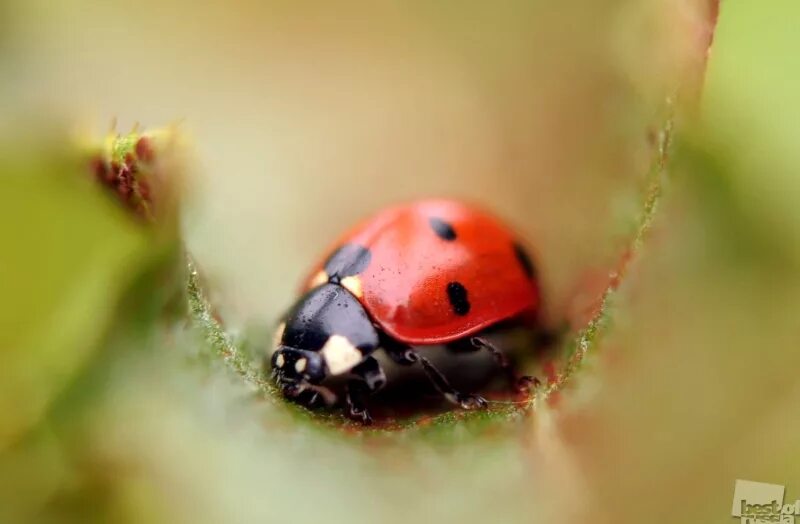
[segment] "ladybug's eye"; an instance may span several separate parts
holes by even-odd
[[[322,358],[318,353],[312,352],[306,352],[306,357],[302,358],[295,363],[295,370],[307,377],[313,383],[317,383],[321,381],[325,378],[325,367]]]

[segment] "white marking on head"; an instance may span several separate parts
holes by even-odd
[[[305,358],[301,358],[295,362],[295,369],[298,373],[302,373],[306,368],[307,364],[307,359]]]
[[[346,337],[339,335],[331,335],[320,351],[327,365],[329,371],[331,375],[338,375],[348,371],[361,362],[363,356],[361,352],[351,344]]]
[[[340,284],[358,298],[360,298],[363,296],[363,292],[361,280],[358,276],[348,276],[341,280]]]
[[[273,335],[272,343],[272,347],[269,349],[272,354],[281,344],[282,339],[286,324],[282,321],[277,327]]]
[[[278,368],[282,368],[283,367],[285,363],[285,359],[283,354],[279,353],[277,357],[276,356],[275,364]]]
[[[324,270],[320,270],[311,280],[308,285],[309,289],[311,289],[328,282],[329,278],[327,274]]]

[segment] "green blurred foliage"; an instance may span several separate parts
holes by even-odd
[[[699,133],[704,133],[702,146],[721,161],[727,161],[735,171],[722,183],[730,184],[734,196],[741,201],[740,207],[747,214],[744,218],[763,227],[761,236],[774,239],[790,251],[800,249],[786,234],[800,230],[800,214],[796,211],[800,196],[800,183],[796,174],[800,159],[797,142],[800,131],[800,108],[796,95],[800,87],[800,55],[791,51],[797,48],[798,36],[794,22],[800,14],[800,5],[790,0],[771,2],[768,8],[750,3],[739,6],[724,6],[725,25],[721,23],[709,67]]]
[[[0,432],[0,448],[9,445],[41,417],[52,401],[89,360],[115,314],[114,307],[119,295],[131,282],[131,268],[143,266],[147,252],[146,234],[93,186],[77,161],[46,147],[13,152],[12,158],[4,157],[0,172],[3,188],[0,209],[1,237],[5,240],[0,261],[0,285],[5,297],[0,315],[0,347],[4,348],[8,359],[2,368],[0,382],[3,417]]]
[[[0,263],[0,286],[5,298],[0,309],[0,345],[3,349],[3,364],[0,368],[0,465],[2,520],[13,521],[40,511],[44,503],[69,486],[76,476],[68,428],[83,417],[84,408],[107,391],[106,372],[132,351],[141,354],[153,344],[157,331],[173,318],[182,282],[178,239],[173,224],[145,224],[114,199],[112,194],[96,182],[90,158],[98,152],[80,149],[63,129],[19,129],[25,137],[3,140],[0,167],[0,233],[4,241]]]

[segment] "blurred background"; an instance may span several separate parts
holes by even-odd
[[[797,311],[800,286],[799,148],[800,88],[796,1],[714,3],[710,0],[569,0],[565,2],[246,2],[198,5],[190,2],[0,1],[0,291],[0,409],[0,522],[271,522],[434,521],[457,522],[729,522],[735,478],[785,484],[787,502],[800,498],[799,424],[792,415],[800,397],[795,377],[798,355]],[[365,432],[300,416],[236,370],[186,311],[182,245],[193,255],[217,316],[242,352],[256,351],[315,259],[346,226],[388,203],[428,196],[453,196],[481,202],[518,229],[538,256],[548,321],[571,326],[551,364],[565,386],[533,409],[464,420],[454,417],[392,431]],[[126,207],[93,180],[120,163],[145,175],[154,206],[145,210],[117,185]],[[579,343],[610,285],[598,337],[585,347]]]

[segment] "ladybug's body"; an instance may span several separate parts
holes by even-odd
[[[340,240],[306,281],[305,293],[287,315],[276,338],[272,366],[285,394],[309,405],[326,395],[326,389],[318,385],[326,376],[350,373],[355,378],[348,382],[347,402],[350,415],[368,422],[369,418],[360,397],[381,387],[385,381],[381,368],[370,354],[380,347],[400,364],[420,363],[436,387],[450,400],[468,408],[486,404],[481,397],[457,393],[423,355],[418,354],[412,347],[436,344],[467,345],[489,348],[503,365],[507,362],[500,352],[476,334],[500,322],[517,317],[533,318],[539,307],[539,290],[532,262],[511,232],[493,217],[473,207],[451,200],[430,200],[389,208],[355,227]]]

